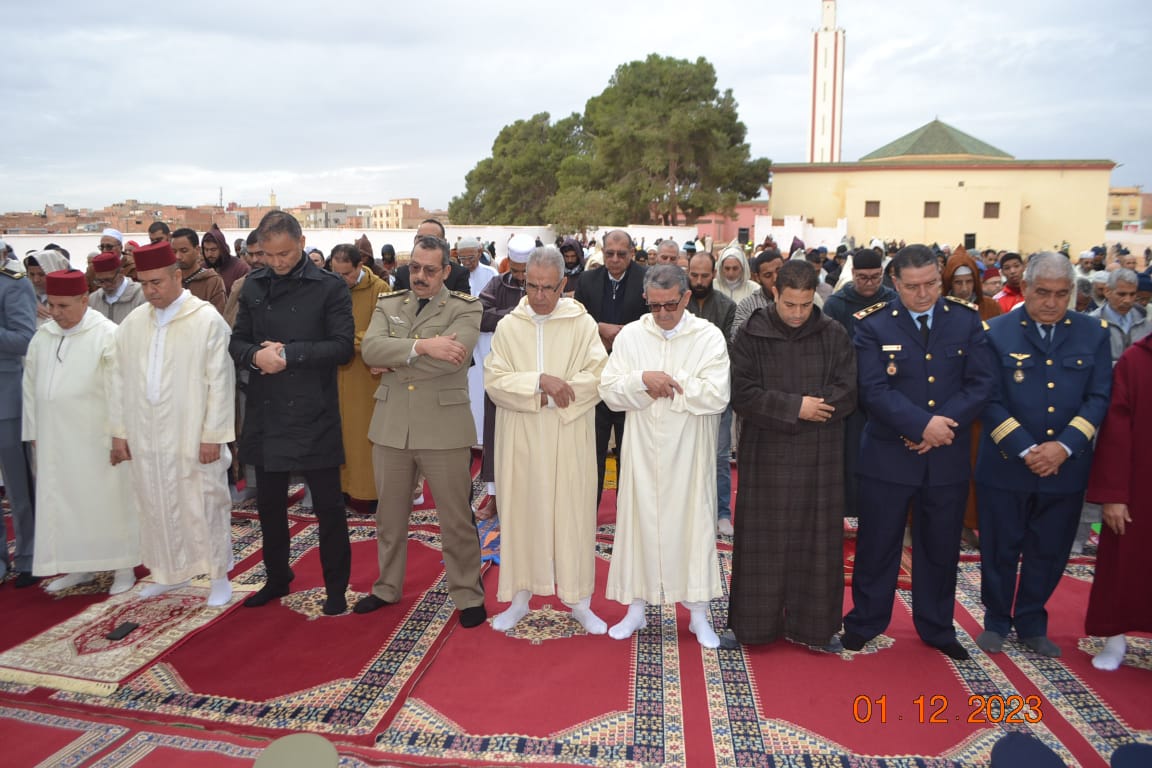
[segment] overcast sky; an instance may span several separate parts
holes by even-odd
[[[504,125],[546,110],[555,119],[577,111],[606,87],[616,66],[655,53],[689,59],[704,55],[716,68],[720,90],[732,88],[753,154],[781,162],[803,162],[808,125],[812,34],[820,22],[820,0],[620,2],[359,2],[270,3],[205,0],[190,4],[40,0],[6,4],[0,82],[0,210],[39,210],[46,202],[96,208],[128,198],[178,204],[213,204],[219,197],[245,205],[265,204],[272,189],[283,207],[318,200],[369,204],[416,196],[426,208],[445,207]],[[1143,185],[1152,192],[1152,111],[1146,74],[1152,6],[1147,0],[970,0],[963,3],[928,3],[921,0],[840,0],[837,24],[847,31],[843,159],[854,160],[936,117],[1021,159],[1108,159],[1117,162],[1113,185]]]

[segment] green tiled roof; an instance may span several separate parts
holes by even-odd
[[[881,160],[891,160],[909,156],[965,156],[985,158],[995,158],[1011,160],[1013,156],[956,129],[938,120],[933,120],[927,124],[896,140],[862,157],[860,161]]]

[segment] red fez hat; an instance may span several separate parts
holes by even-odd
[[[1001,275],[1000,271],[995,267],[987,267],[983,275],[983,280],[987,280],[996,277],[1000,277]]]
[[[160,269],[176,263],[177,259],[168,241],[161,241],[157,243],[136,249],[134,255],[137,273]]]
[[[46,294],[50,296],[80,296],[88,292],[88,284],[84,273],[78,270],[70,269],[47,273],[46,278]]]
[[[92,267],[94,272],[111,272],[120,268],[121,264],[120,259],[115,253],[109,252],[102,252],[101,254],[93,258]]]

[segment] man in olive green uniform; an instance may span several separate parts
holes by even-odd
[[[360,347],[364,363],[382,373],[368,436],[373,445],[373,464],[379,499],[376,517],[380,575],[369,594],[355,605],[355,613],[367,613],[400,600],[406,563],[407,531],[411,510],[410,483],[417,469],[426,476],[438,509],[449,592],[460,613],[460,625],[471,628],[485,622],[484,593],[480,578],[480,549],[471,510],[470,447],[477,442],[468,393],[467,372],[478,337],[482,308],[476,297],[448,290],[443,284],[450,270],[449,243],[437,237],[417,237],[410,262],[410,289],[381,295]]]

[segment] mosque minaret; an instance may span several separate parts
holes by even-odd
[[[812,93],[809,133],[807,143],[807,162],[812,163],[840,162],[841,156],[845,43],[845,31],[836,27],[836,0],[822,0],[822,25],[814,34]]]

